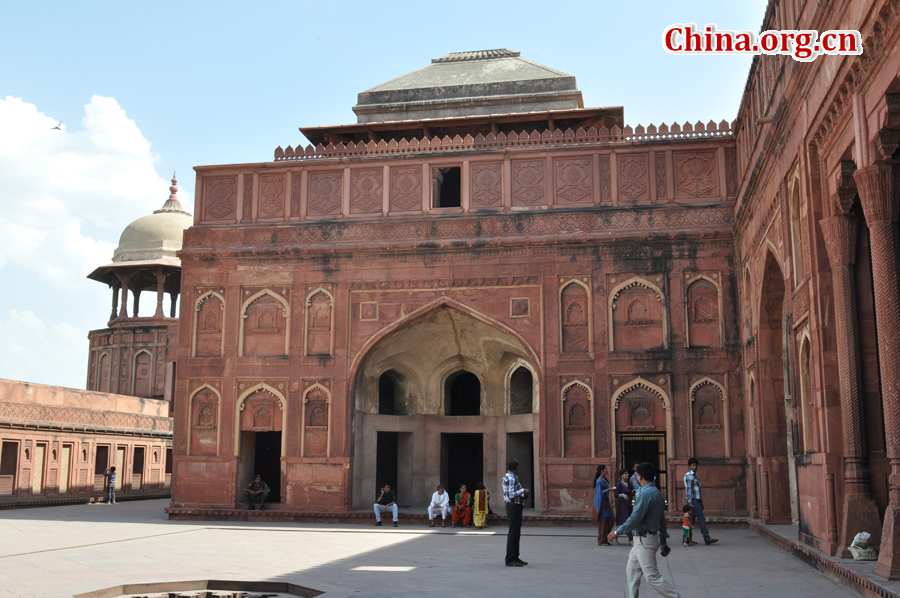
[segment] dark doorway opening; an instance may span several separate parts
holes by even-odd
[[[510,379],[510,414],[514,415],[519,414],[529,414],[533,412],[533,378],[531,373],[526,367],[519,367],[513,373]]]
[[[260,475],[262,479],[270,487],[270,494],[267,500],[268,503],[281,503],[280,491],[281,487],[281,454],[282,432],[274,431],[270,432],[255,432],[254,473]]]
[[[622,467],[630,470],[634,462],[642,463],[646,462],[655,466],[658,472],[657,485],[667,503],[668,501],[666,490],[667,485],[665,433],[657,434],[622,434],[621,443]]]
[[[171,474],[173,467],[173,448],[166,448],[165,467],[165,474]]]
[[[480,410],[481,391],[479,378],[470,372],[463,370],[448,377],[446,384],[447,407],[445,413],[451,416],[480,416]]]
[[[395,397],[395,386],[392,377],[386,372],[379,377],[379,414],[386,415],[395,415],[394,405]]]
[[[15,477],[17,472],[18,450],[19,444],[17,442],[3,441],[0,450],[0,496],[10,496],[14,494],[15,484]]]
[[[433,207],[438,208],[444,208],[461,207],[461,167],[451,167],[447,168],[433,168],[433,179],[434,183],[433,192]]]
[[[135,447],[133,451],[132,476],[132,481],[131,488],[133,492],[141,491],[143,484],[144,456],[144,447]]]
[[[459,490],[460,485],[465,484],[469,492],[474,494],[476,483],[483,480],[484,463],[483,450],[483,434],[468,433],[464,434],[449,433],[451,434],[441,434],[441,478],[446,481],[446,487],[452,499]]]
[[[521,486],[530,491],[529,497],[525,499],[524,507],[529,508],[534,508],[534,484],[533,465],[534,461],[533,454],[533,432],[522,432],[520,433],[508,433],[506,443],[506,462],[514,458],[519,462],[518,475]]]
[[[109,447],[100,445],[96,447],[95,464],[95,475],[99,475],[105,472],[106,468],[109,467]]]
[[[400,502],[401,498],[399,494],[398,481],[398,462],[399,434],[395,432],[377,432],[376,465],[376,496],[372,499],[375,500],[384,484],[389,484]]]

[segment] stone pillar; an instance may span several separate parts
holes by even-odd
[[[879,577],[891,580],[900,579],[900,274],[900,236],[897,225],[899,201],[897,197],[891,164],[882,163],[857,170],[854,174],[870,234],[879,361],[887,454],[891,467],[889,482],[889,504],[885,512],[880,553],[875,572]]]
[[[117,309],[119,294],[119,289],[120,287],[118,283],[113,283],[112,286],[113,291],[112,298],[112,305],[111,309],[110,322],[117,317]]]
[[[842,517],[840,525],[838,555],[850,556],[847,549],[858,531],[869,531],[873,536],[873,544],[880,540],[881,521],[876,504],[872,499],[866,460],[867,448],[865,414],[862,393],[862,375],[855,273],[858,221],[844,214],[819,221],[831,266],[833,288],[842,428],[844,471]]]
[[[164,318],[163,306],[164,288],[165,281],[168,275],[159,271],[156,275],[157,281],[157,308],[154,317],[159,318]]]
[[[178,295],[178,291],[173,291],[175,292],[170,293],[171,302],[170,309],[170,317],[173,318],[177,317],[176,310],[176,304]]]
[[[130,277],[128,274],[119,274],[118,276],[121,283],[122,292],[121,297],[121,307],[118,316],[121,318],[128,318],[127,299],[128,301],[128,284]]]
[[[141,291],[141,289],[137,288],[132,289],[133,295],[133,317],[139,317],[139,306]]]

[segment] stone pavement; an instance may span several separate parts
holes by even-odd
[[[505,528],[467,531],[413,526],[375,528],[361,525],[223,523],[168,521],[163,511],[168,500],[149,500],[112,505],[75,505],[0,512],[0,598],[64,597],[127,583],[212,579],[285,581],[325,591],[325,597],[500,596],[621,597],[628,546],[598,547],[591,528],[523,528],[522,557],[531,563],[525,568],[507,568],[503,564]],[[713,533],[721,539],[718,546],[683,548],[676,536],[669,561],[672,579],[684,597],[785,597],[797,598],[852,597],[850,593],[810,567],[746,530],[724,530]],[[664,559],[660,559],[662,573],[670,576]],[[658,595],[647,586],[641,596]]]

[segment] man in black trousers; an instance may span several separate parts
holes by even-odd
[[[529,490],[522,487],[517,476],[519,463],[516,459],[511,459],[508,463],[507,471],[502,481],[503,495],[509,526],[506,557],[505,562],[508,567],[521,567],[529,564],[519,558],[519,546],[524,500],[529,494]]]

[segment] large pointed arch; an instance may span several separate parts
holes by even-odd
[[[274,396],[278,399],[282,412],[282,437],[281,456],[284,457],[286,453],[287,421],[288,402],[285,396],[279,391],[273,387],[265,383],[258,383],[243,391],[237,399],[235,406],[234,437],[234,457],[240,457],[240,432],[241,434],[240,414],[244,408],[246,399],[253,394],[259,391],[263,391]]]
[[[412,322],[432,312],[445,307],[457,310],[501,331],[515,339],[522,347],[532,361],[536,371],[542,371],[541,358],[528,341],[515,330],[477,310],[471,308],[460,302],[448,297],[441,297],[411,312],[404,317],[386,326],[369,338],[352,358],[348,380],[355,381],[361,364],[364,358],[378,343]]]
[[[612,396],[610,402],[610,407],[611,457],[616,459],[616,413],[621,399],[630,391],[636,388],[642,388],[649,391],[658,396],[666,413],[666,444],[667,458],[672,459],[674,455],[674,420],[670,397],[664,389],[640,376],[618,388]]]
[[[285,341],[285,348],[284,355],[289,355],[291,322],[291,310],[288,301],[277,293],[267,288],[256,293],[243,302],[240,310],[239,325],[238,348],[238,357],[244,356],[244,333],[248,307],[255,301],[263,296],[268,295],[274,298],[283,308],[282,314],[285,318],[286,322]]]

